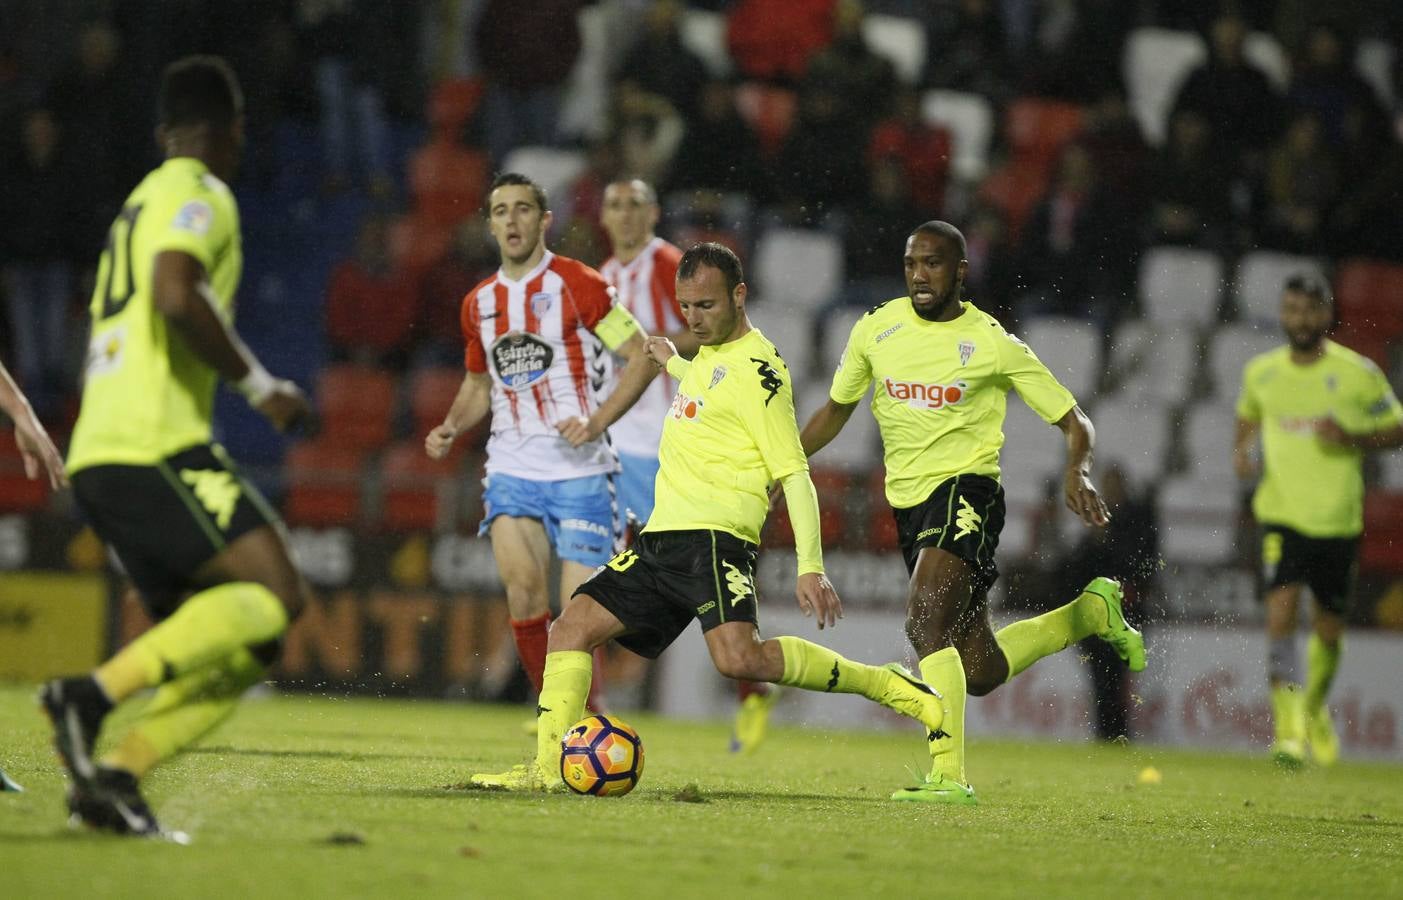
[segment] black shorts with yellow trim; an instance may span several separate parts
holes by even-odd
[[[633,547],[615,556],[574,592],[589,596],[614,615],[628,630],[616,640],[625,648],[646,658],[656,658],[697,618],[704,632],[730,621],[757,623],[758,607],[754,577],[758,546],[725,532],[713,530],[643,532]]]
[[[1308,585],[1321,607],[1342,616],[1348,615],[1357,571],[1358,537],[1332,538],[1312,538],[1285,526],[1264,524],[1262,542],[1262,576],[1267,589],[1294,584]]]
[[[942,481],[924,502],[914,507],[893,509],[901,552],[909,574],[913,574],[921,548],[933,547],[952,553],[970,565],[974,575],[973,587],[976,592],[987,591],[1000,575],[994,558],[1005,517],[1004,491],[996,479],[981,475],[964,474]]]
[[[89,525],[112,550],[139,591],[148,613],[156,622],[172,614],[186,593],[198,587],[194,576],[205,563],[244,534],[266,525],[282,528],[280,518],[255,487],[240,474],[222,446],[207,443],[183,450],[153,465],[97,465],[77,471],[71,479],[76,502]]]

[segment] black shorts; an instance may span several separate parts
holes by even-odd
[[[625,648],[647,658],[657,658],[695,619],[700,619],[703,632],[730,621],[757,623],[758,608],[754,577],[758,546],[725,532],[710,530],[643,532],[632,547],[615,556],[574,592],[590,596],[621,621],[628,631],[616,640]]]
[[[966,561],[974,572],[973,587],[976,593],[988,590],[998,578],[995,553],[1005,518],[1004,493],[1000,484],[992,477],[965,474],[941,482],[923,504],[909,508],[893,508],[900,548],[909,574],[913,574],[920,551],[925,546],[943,549]]]
[[[85,519],[115,554],[141,594],[148,613],[157,622],[173,613],[186,593],[199,587],[193,578],[201,566],[239,537],[266,524],[281,528],[280,518],[258,491],[238,473],[222,446],[201,445],[179,452],[154,465],[99,465],[81,470],[72,476],[73,495]]]
[[[1262,574],[1267,589],[1293,584],[1307,584],[1321,607],[1342,616],[1349,612],[1357,568],[1358,537],[1340,538],[1311,538],[1284,526],[1264,525],[1262,543]]]

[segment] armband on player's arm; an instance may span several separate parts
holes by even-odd
[[[616,351],[635,334],[642,332],[640,324],[628,309],[620,305],[614,305],[610,310],[592,329],[609,350]]]
[[[820,534],[820,516],[817,495],[807,469],[802,468],[784,477],[781,481],[794,534],[799,575],[824,572]]]

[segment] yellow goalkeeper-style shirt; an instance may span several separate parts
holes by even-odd
[[[72,472],[97,464],[151,464],[185,448],[210,441],[216,371],[199,359],[154,306],[152,284],[155,257],[162,251],[180,251],[202,263],[214,294],[215,312],[230,322],[243,263],[237,205],[229,188],[196,159],[177,156],[150,173],[131,193],[110,229],[100,261],[90,308],[92,323],[81,409],[71,442],[67,465]]]
[[[1403,409],[1381,370],[1370,360],[1328,339],[1323,356],[1306,366],[1292,363],[1287,345],[1254,357],[1246,366],[1236,412],[1242,420],[1261,423],[1265,472],[1253,498],[1253,512],[1259,523],[1285,526],[1312,538],[1353,537],[1363,530],[1363,451],[1324,442],[1314,431],[1320,420],[1332,417],[1347,433],[1369,433],[1403,423]]]
[[[1076,400],[1024,343],[1004,330],[997,320],[965,301],[960,315],[948,322],[927,321],[916,314],[908,296],[877,305],[854,325],[829,393],[834,402],[855,404],[875,381],[872,408],[884,445],[886,499],[895,508],[911,508],[925,501],[941,482],[964,473],[999,477],[999,452],[1002,445],[1007,392],[1012,388],[1046,421],[1053,424],[1075,406]]]
[[[702,346],[686,370],[664,423],[659,452],[660,465],[655,484],[655,507],[644,531],[649,532],[701,529],[720,530],[756,544],[769,508],[768,491],[773,483],[808,467],[799,437],[789,371],[772,343],[754,327],[741,338],[719,346]]]

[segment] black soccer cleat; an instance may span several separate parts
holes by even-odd
[[[95,777],[97,769],[92,759],[92,752],[103,720],[113,706],[92,677],[54,679],[40,689],[39,703],[53,725],[55,747],[75,784],[88,785]]]
[[[86,783],[75,781],[68,791],[68,807],[73,821],[94,829],[141,837],[164,837],[163,833],[151,809],[140,794],[136,777],[130,773],[120,769],[96,767],[93,778]]]

